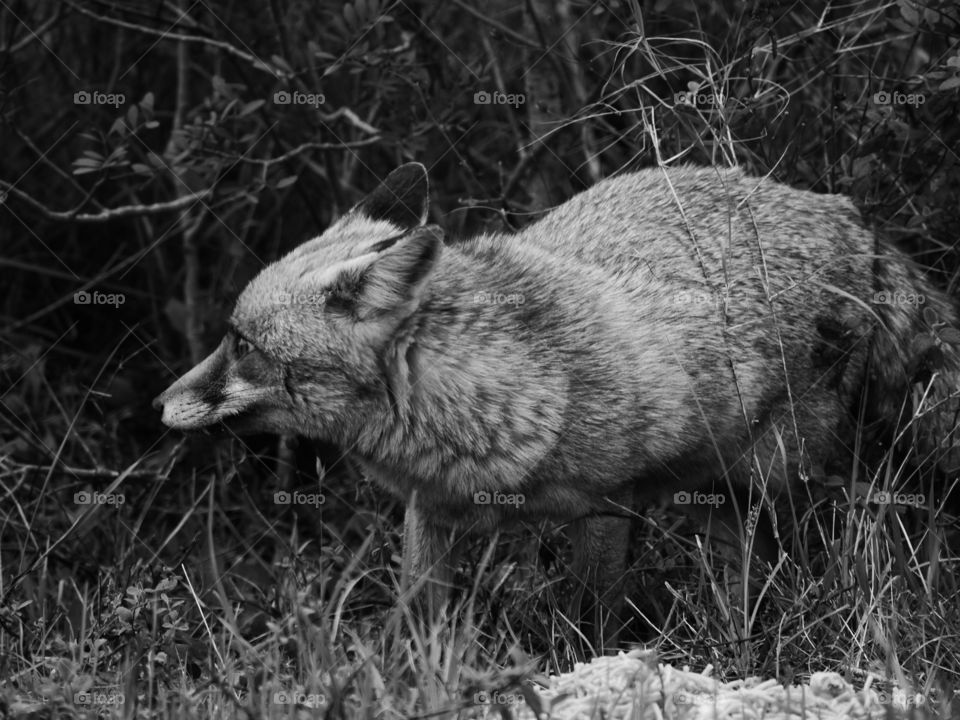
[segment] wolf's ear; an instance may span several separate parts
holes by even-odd
[[[426,168],[420,163],[412,162],[403,165],[392,171],[374,191],[352,208],[351,212],[359,213],[373,220],[385,220],[394,224],[402,231],[409,231],[426,223],[429,200],[428,178]]]
[[[362,272],[355,297],[355,310],[358,317],[364,319],[384,313],[408,314],[421,298],[442,251],[443,241],[442,231],[438,226],[430,225],[418,228],[381,251],[377,256]]]

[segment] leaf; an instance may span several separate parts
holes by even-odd
[[[295,183],[298,179],[298,175],[293,175],[284,178],[278,181],[274,185],[275,189],[282,189],[291,185]]]
[[[915,357],[920,357],[935,345],[935,341],[928,334],[918,334],[913,339],[911,343],[911,354]]]
[[[124,137],[127,133],[128,127],[123,117],[118,117],[113,123],[110,128],[108,132],[110,134],[117,134]]]
[[[146,113],[152,113],[154,108],[154,92],[147,92],[144,96],[140,103],[141,109]]]
[[[957,87],[960,87],[960,75],[957,75],[946,80],[939,84],[939,90],[950,90]]]
[[[923,317],[925,321],[928,325],[932,325],[936,323],[938,319],[936,312],[932,307],[926,306],[923,310]]]
[[[154,589],[157,591],[168,591],[177,588],[177,579],[171,576],[165,578],[158,583]]]
[[[289,75],[293,75],[293,70],[285,58],[276,54],[271,56],[271,61],[275,67],[280,69]]]
[[[915,26],[919,23],[920,16],[917,10],[913,6],[912,2],[908,0],[900,0],[899,7],[901,16],[908,22]]]
[[[127,153],[127,150],[125,146],[118,146],[112,151],[106,159],[106,162],[113,162],[125,158]]]
[[[358,26],[358,21],[357,14],[353,6],[349,4],[344,4],[343,15],[348,28],[352,30]]]
[[[132,171],[136,173],[141,175],[152,176],[154,172],[153,168],[145,164],[141,163],[132,163],[131,166]]]
[[[130,128],[134,128],[137,126],[137,122],[139,118],[139,109],[137,105],[132,105],[128,108],[127,115],[127,120]]]
[[[265,100],[261,99],[245,103],[241,108],[238,114],[238,117],[244,117],[256,111],[265,104]]]
[[[916,27],[912,24],[905,21],[901,18],[890,18],[889,22],[895,29],[905,33],[912,33],[916,31]]]
[[[941,340],[953,346],[960,348],[960,330],[953,327],[947,327],[940,330],[939,335]]]

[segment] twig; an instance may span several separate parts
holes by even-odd
[[[195,214],[191,212],[192,205],[181,209],[178,219],[183,251],[184,280],[185,334],[192,364],[197,365],[203,357],[203,345],[200,331],[199,306],[200,286],[199,249],[196,237],[204,216],[203,207]],[[188,184],[185,179],[185,168],[179,161],[183,156],[181,144],[188,100],[189,62],[188,47],[185,41],[179,40],[176,47],[176,98],[172,124],[164,154],[166,167],[178,198],[188,196]],[[176,6],[179,14],[183,14],[184,0],[177,0]]]
[[[41,25],[35,29],[31,29],[26,25],[29,34],[25,36],[11,46],[6,45],[0,46],[0,53],[5,54],[12,54],[18,51],[34,40],[39,40],[42,35],[56,22],[60,19],[62,6],[56,5],[54,14],[46,21]]]
[[[506,36],[527,47],[542,52],[546,50],[545,46],[536,43],[499,22],[483,14],[462,0],[453,0],[453,3],[465,11],[472,16],[500,32]]]
[[[66,0],[67,4],[72,8],[85,15],[99,21],[164,39],[205,44],[222,50],[248,62],[256,68],[264,71],[276,77],[289,78],[290,74],[264,60],[259,58],[224,41],[198,36],[181,34],[169,31],[162,31],[152,28],[97,14],[77,4],[72,0]]]
[[[61,464],[51,465],[24,464],[15,466],[16,471],[37,471],[49,473],[62,472],[80,478],[117,478],[121,476],[136,478],[157,478],[157,470],[144,470],[120,471],[103,468],[77,468],[66,466]]]
[[[278,157],[265,159],[257,158],[250,158],[243,156],[238,157],[224,152],[211,151],[212,155],[229,159],[233,161],[269,167],[275,164],[287,161],[309,150],[340,150],[367,146],[383,140],[379,135],[362,140],[346,142],[328,143],[304,143]]]
[[[49,208],[39,201],[5,181],[0,180],[0,189],[21,199],[38,211],[48,219],[60,222],[76,222],[97,223],[127,217],[161,214],[167,212],[182,210],[190,205],[207,197],[213,192],[211,187],[174,200],[146,205],[128,205],[115,208],[106,209],[98,213],[79,213],[79,207],[68,211],[56,211]],[[0,194],[0,205],[4,199]]]

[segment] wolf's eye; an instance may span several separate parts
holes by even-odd
[[[235,342],[235,354],[238,359],[243,357],[255,350],[255,347],[248,341],[244,338],[238,335]]]

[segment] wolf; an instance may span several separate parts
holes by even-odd
[[[489,533],[521,521],[569,522],[574,536],[572,573],[585,591],[576,595],[577,613],[595,629],[619,619],[634,511],[670,496],[742,542],[743,520],[760,497],[778,498],[852,446],[857,416],[881,438],[893,438],[913,411],[905,405],[917,380],[931,381],[930,402],[955,408],[957,353],[937,332],[957,323],[957,308],[904,255],[873,232],[847,197],[803,191],[729,167],[655,167],[604,179],[515,234],[489,233],[447,244],[441,228],[428,222],[428,175],[422,164],[408,163],[393,171],[380,186],[322,233],[266,267],[242,290],[219,348],[154,400],[165,425],[185,432],[219,426],[231,431],[291,433],[336,445],[377,485],[405,502],[404,576],[441,586],[451,579],[451,533]],[[937,418],[931,452],[953,438],[956,418]],[[772,557],[757,533],[757,555]]]

